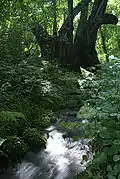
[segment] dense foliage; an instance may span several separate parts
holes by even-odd
[[[24,51],[24,44],[22,44],[22,34],[18,31],[3,31],[0,37],[1,41],[0,49],[1,47],[1,53],[0,80],[0,140],[0,144],[1,158],[4,152],[10,160],[14,160],[18,159],[26,153],[28,149],[33,150],[37,148],[41,149],[45,147],[46,141],[43,130],[56,120],[55,115],[56,110],[64,108],[79,108],[82,104],[81,93],[79,89],[78,81],[77,81],[80,77],[80,73],[67,72],[67,69],[60,69],[57,64],[52,64],[44,59],[39,57],[37,55],[26,57],[26,53]],[[1,160],[2,164],[4,162]],[[11,148],[14,146],[14,149]]]
[[[120,106],[119,102],[120,94],[120,79],[119,81],[120,75],[120,60],[118,59],[105,64],[102,67],[102,71],[98,75],[97,77],[93,77],[91,78],[92,82],[96,85],[91,86],[90,91],[96,90],[96,94],[92,95],[92,98],[89,98],[85,103],[87,111],[87,116],[85,108],[81,109],[79,113],[79,115],[84,117],[88,119],[89,120],[89,124],[85,124],[86,134],[86,136],[93,138],[92,142],[91,143],[94,154],[93,160],[84,173],[80,175],[80,178],[96,178],[100,179],[106,178],[110,179],[119,178],[120,176],[120,120],[120,110],[119,106]],[[87,80],[86,83],[88,82]]]

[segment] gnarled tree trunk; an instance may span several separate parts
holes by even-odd
[[[73,6],[73,0],[68,0],[68,12],[69,10],[68,16],[65,20],[57,35],[57,33],[55,32],[56,35],[50,36],[44,28],[40,25],[39,25],[34,28],[33,27],[33,32],[36,37],[38,44],[40,45],[42,57],[49,58],[49,59],[53,58],[57,58],[60,64],[64,66],[68,66],[75,71],[76,71],[80,70],[80,66],[86,69],[91,69],[88,67],[94,66],[100,63],[97,54],[95,47],[96,43],[97,36],[97,32],[99,28],[103,24],[117,24],[118,20],[117,17],[111,14],[106,14],[105,12],[108,0],[95,0],[93,4],[92,10],[90,15],[88,18],[88,8],[90,1],[91,0],[81,0],[81,1],[75,8],[71,7]],[[73,20],[75,17],[80,11],[81,13],[74,41],[73,43]]]

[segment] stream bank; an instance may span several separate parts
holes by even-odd
[[[79,138],[76,142],[74,139],[74,135],[76,135],[76,133],[66,131],[66,130],[59,126],[59,122],[62,120],[63,121],[76,121],[78,120],[76,116],[76,111],[64,111],[66,110],[59,112],[57,123],[46,129],[47,132],[48,130],[49,136],[47,142],[46,149],[36,153],[32,152],[28,152],[21,162],[22,163],[18,163],[13,167],[9,167],[7,171],[3,174],[1,175],[1,179],[44,179],[74,179],[77,174],[78,173],[84,170],[89,160],[91,160],[92,156],[92,155],[89,148],[87,144],[90,142],[86,139],[81,139]],[[85,155],[87,159],[86,161],[85,159]]]

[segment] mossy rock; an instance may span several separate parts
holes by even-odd
[[[25,155],[28,150],[28,145],[24,143],[25,142],[18,137],[14,136],[9,136],[8,138],[7,136],[7,140],[0,146],[2,147],[0,147],[3,152],[8,155],[9,159],[12,161],[18,160],[19,159]]]
[[[43,132],[41,132],[35,128],[29,128],[25,130],[23,134],[23,139],[25,142],[26,143],[27,143],[32,150],[45,148],[45,147],[47,140],[45,136],[44,137]]]
[[[24,115],[23,114],[18,112],[3,111],[1,112],[0,113],[0,136],[2,137],[16,135],[20,135],[24,132],[23,131],[27,126],[27,122]]]

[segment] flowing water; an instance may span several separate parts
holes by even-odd
[[[76,174],[85,169],[87,162],[82,159],[83,155],[87,155],[90,161],[92,155],[91,154],[89,148],[87,144],[89,140],[81,140],[75,141],[71,138],[68,138],[64,139],[62,135],[64,134],[56,128],[57,127],[51,126],[52,127],[46,130],[51,131],[49,134],[49,139],[48,137],[46,149],[40,152],[36,153],[30,152],[25,156],[23,160],[14,167],[10,167],[4,174],[0,175],[0,179],[71,179],[75,178]],[[52,131],[50,130],[53,129]]]

